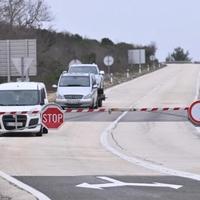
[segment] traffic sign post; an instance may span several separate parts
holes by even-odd
[[[110,76],[110,68],[113,64],[114,62],[114,58],[111,56],[105,56],[103,62],[104,60],[104,64],[108,67],[108,73]]]
[[[74,64],[81,64],[81,61],[77,59],[74,59],[70,61],[68,65],[69,66],[73,65]]]
[[[60,127],[61,127],[61,126],[64,122],[64,114],[60,107],[61,106],[59,106],[55,104],[50,104],[46,106],[45,106],[41,114],[42,120],[41,119],[43,126],[44,126],[48,129],[56,129]]]
[[[199,101],[194,101],[196,102],[192,103],[188,110],[188,114],[189,118],[194,124],[199,125],[200,125],[200,100],[197,100]]]

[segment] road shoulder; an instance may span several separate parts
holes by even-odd
[[[25,191],[21,189],[12,183],[10,183],[10,182],[6,180],[1,177],[0,178],[0,199],[3,200],[36,200],[36,198],[32,195]]]

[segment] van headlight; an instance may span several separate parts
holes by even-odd
[[[89,94],[85,96],[84,95],[83,99],[91,99],[92,98],[92,94]]]

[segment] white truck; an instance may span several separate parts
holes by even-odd
[[[97,108],[98,108],[98,93],[96,81],[95,76],[94,74],[74,73],[69,73],[63,72],[60,77],[58,83],[58,85],[53,85],[54,88],[57,88],[56,99],[56,103],[59,104],[62,108],[69,107],[88,107],[92,109]]]
[[[12,82],[10,83],[6,83],[0,84],[0,134],[7,133],[14,133],[18,132],[31,133],[35,133],[36,136],[42,136],[43,133],[48,133],[47,129],[41,125],[41,117],[40,112],[44,105],[48,104],[47,94],[45,85],[43,83],[35,82]]]
[[[105,100],[104,87],[104,71],[100,71],[97,64],[74,64],[69,66],[68,73],[90,73],[95,75],[98,91],[98,106],[101,107],[102,105],[102,101]]]

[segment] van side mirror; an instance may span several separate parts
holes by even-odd
[[[100,71],[100,75],[105,75],[105,72],[104,71]]]
[[[94,84],[92,87],[95,89],[98,87],[97,84]]]

